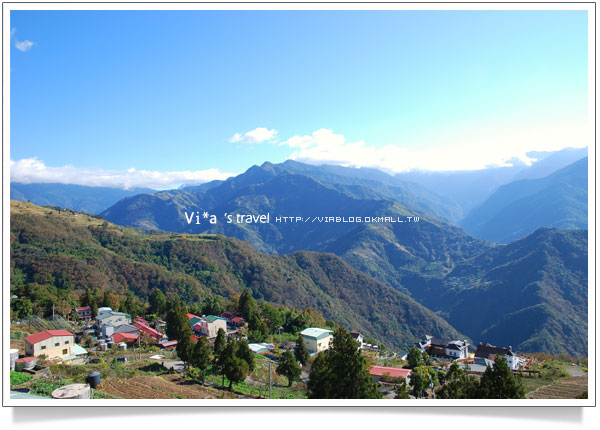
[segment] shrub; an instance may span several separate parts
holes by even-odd
[[[20,385],[25,383],[29,381],[33,378],[33,376],[28,374],[23,373],[14,371],[10,371],[10,385],[11,387]]]

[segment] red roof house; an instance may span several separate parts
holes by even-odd
[[[378,366],[373,366],[369,371],[370,375],[378,379],[383,376],[388,376],[394,378],[398,378],[400,377],[406,379],[409,375],[411,373],[411,369],[398,368]]]
[[[138,338],[137,334],[133,333],[117,333],[111,336],[115,343],[119,343],[124,342],[128,344],[134,343],[136,342]]]
[[[48,358],[62,358],[70,355],[71,347],[74,343],[74,335],[70,332],[66,330],[47,330],[31,335],[25,338],[25,351],[26,355],[31,356],[45,355]]]
[[[159,341],[163,339],[164,335],[156,330],[152,328],[147,325],[140,322],[136,322],[132,325],[135,327],[142,333],[143,333],[153,338],[154,340]]]

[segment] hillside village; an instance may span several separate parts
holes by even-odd
[[[313,398],[321,391],[311,386],[311,372],[319,360],[318,356],[331,351],[337,331],[347,337],[353,355],[369,375],[369,382],[377,391],[373,396],[381,398],[433,398],[447,396],[456,372],[480,380],[501,360],[528,398],[571,398],[587,395],[587,363],[568,358],[516,353],[509,347],[498,347],[485,343],[473,345],[466,339],[441,339],[426,335],[419,338],[408,352],[387,351],[385,344],[366,338],[358,331],[332,327],[305,327],[296,333],[287,332],[280,327],[262,342],[255,342],[241,304],[240,309],[223,311],[217,315],[195,315],[176,303],[162,320],[154,315],[147,319],[104,307],[93,309],[90,305],[74,308],[75,319],[67,320],[57,315],[47,321],[36,317],[33,329],[31,319],[14,322],[11,327],[11,398],[283,398]],[[246,363],[228,370],[222,354],[231,346],[234,355],[228,363]],[[251,309],[257,305],[247,291],[245,305]],[[180,323],[179,334],[174,335],[174,326]]]

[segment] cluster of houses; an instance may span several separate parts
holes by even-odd
[[[504,348],[494,346],[488,343],[480,343],[475,347],[466,340],[455,340],[435,338],[429,335],[425,335],[415,343],[415,347],[431,356],[451,359],[456,360],[461,367],[468,369],[472,373],[483,373],[487,365],[493,366],[496,357],[504,356],[510,369],[517,370],[525,360],[513,352],[511,346]]]
[[[168,339],[160,330],[167,324],[159,320],[154,322],[154,327],[140,316],[133,321],[129,314],[113,311],[110,307],[99,308],[93,325],[86,329],[87,333],[94,334],[100,350],[115,347],[126,350],[129,345],[139,345],[142,336],[162,348],[176,347],[177,341]],[[426,335],[417,340],[415,347],[431,356],[455,361],[469,373],[482,374],[488,366],[493,366],[495,358],[504,355],[511,370],[518,370],[524,360],[512,351],[511,347],[503,348],[481,343],[475,347],[465,339],[441,339]],[[12,357],[16,350],[11,350],[11,370],[31,369],[36,366],[36,358],[43,355],[47,361],[78,364],[86,362],[88,351],[75,342],[81,340],[81,334],[76,335],[66,330],[46,330],[25,338],[25,358]],[[221,329],[228,335],[234,334],[245,325],[244,319],[238,313],[224,312],[218,316],[212,315],[199,316],[187,313],[189,325],[195,337],[204,336],[213,340]],[[315,327],[309,327],[301,332],[305,345],[310,355],[315,355],[330,348],[333,337],[333,330]],[[399,379],[410,379],[411,370],[397,367],[372,366],[369,371],[374,380],[381,384],[393,384]],[[257,354],[277,358],[278,346],[268,343],[250,343],[249,348]],[[360,349],[377,350],[377,346],[366,344],[362,334],[354,330],[350,333]],[[90,306],[75,308],[79,321],[92,322],[92,314]]]

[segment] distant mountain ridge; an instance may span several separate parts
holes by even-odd
[[[138,194],[151,193],[156,191],[148,188],[136,188],[128,190],[124,190],[119,188],[101,187],[93,187],[69,184],[53,183],[39,183],[27,184],[16,182],[11,182],[10,187],[10,198],[16,200],[25,202],[29,201],[37,205],[45,205],[62,207],[92,214],[98,214],[121,199]]]
[[[541,227],[587,229],[588,197],[588,158],[586,157],[546,177],[535,179],[525,179],[516,181],[500,187],[493,195],[467,215],[460,223],[466,231],[475,236],[501,243],[505,243],[526,236]]]
[[[531,152],[526,155],[539,159],[530,166],[517,159],[512,160],[512,166],[490,168],[481,170],[436,172],[432,171],[412,171],[395,175],[397,179],[416,183],[438,194],[445,196],[458,204],[462,211],[461,219],[467,215],[470,211],[488,198],[501,186],[519,179],[534,179],[546,176],[588,155],[586,148],[567,148],[559,151],[549,152]],[[459,219],[451,219],[451,221],[458,223]]]

